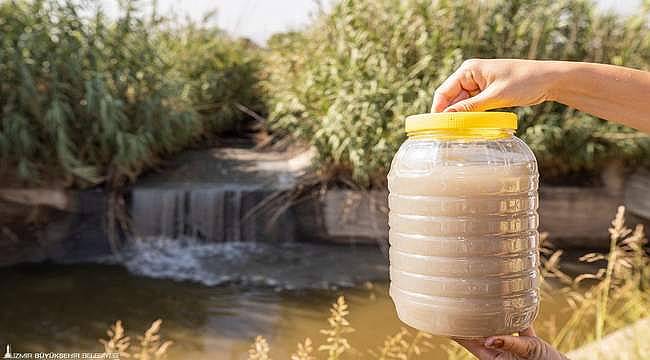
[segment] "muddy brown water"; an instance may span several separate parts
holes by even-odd
[[[350,321],[356,331],[349,336],[352,345],[359,349],[377,348],[386,336],[396,333],[403,326],[397,318],[393,304],[387,294],[387,283],[383,281],[367,282],[353,288],[321,290],[282,290],[276,287],[227,284],[208,286],[197,282],[168,279],[157,279],[134,274],[120,265],[79,264],[75,265],[34,265],[0,269],[1,286],[0,345],[11,344],[15,352],[84,352],[101,351],[102,347],[98,339],[103,338],[109,325],[118,319],[123,320],[130,336],[141,334],[151,322],[158,318],[163,318],[162,336],[175,342],[169,353],[170,360],[193,359],[244,359],[256,334],[268,338],[274,359],[288,359],[299,341],[309,336],[317,345],[324,340],[318,330],[326,327],[329,307],[338,295],[345,295],[350,307]],[[557,312],[553,305],[543,303],[539,321],[543,321]],[[431,351],[430,359],[446,359],[445,351],[438,348]],[[433,343],[443,344],[448,341],[443,338],[434,338]]]

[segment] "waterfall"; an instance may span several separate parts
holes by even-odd
[[[276,224],[270,224],[264,214],[248,214],[271,192],[241,187],[225,186],[195,187],[190,188],[184,187],[162,188],[135,188],[132,193],[131,208],[132,227],[135,237],[189,238],[209,243],[223,242],[292,241],[292,219],[288,216],[281,216]]]
[[[133,274],[155,278],[197,282],[207,286],[218,286],[228,284],[271,287],[277,290],[306,289],[327,289],[352,286],[367,281],[386,279],[388,268],[385,255],[375,246],[343,246],[315,241],[321,226],[317,210],[312,210],[316,201],[296,206],[289,206],[289,192],[261,184],[196,184],[179,183],[165,186],[139,186],[132,188],[128,201],[132,223],[133,236],[129,237],[121,251],[120,262]],[[305,222],[314,226],[304,228]],[[294,237],[301,237],[301,241],[294,241]]]

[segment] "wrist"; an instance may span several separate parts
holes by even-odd
[[[565,94],[571,81],[572,71],[575,63],[564,61],[540,61],[539,70],[541,72],[545,85],[543,91],[543,96],[546,101],[554,101],[562,103]]]

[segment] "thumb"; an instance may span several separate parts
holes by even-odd
[[[497,336],[488,338],[485,342],[485,347],[492,349],[497,349],[509,352],[522,358],[532,360],[537,359],[538,354],[542,353],[543,344],[537,338],[525,336]]]
[[[480,111],[489,110],[488,103],[491,97],[488,91],[483,91],[472,97],[467,98],[452,104],[447,107],[443,112],[475,112]]]

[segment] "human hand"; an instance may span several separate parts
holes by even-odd
[[[482,111],[506,107],[535,105],[550,99],[551,88],[554,84],[554,73],[559,72],[562,67],[555,62],[528,60],[506,59],[471,59],[466,61],[446,80],[435,91],[431,112],[470,111]]]
[[[493,336],[483,340],[471,340],[453,339],[473,354],[480,360],[569,360],[563,355],[546,342],[537,337],[532,327],[523,331],[517,336]]]

